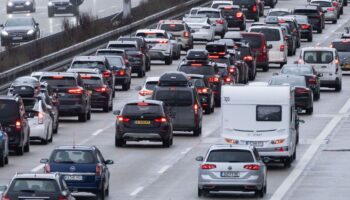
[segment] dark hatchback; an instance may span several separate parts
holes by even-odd
[[[122,86],[122,90],[126,91],[130,89],[131,83],[131,68],[129,64],[126,64],[122,56],[105,55],[111,66],[112,72],[114,75],[115,81],[115,85],[120,85]]]
[[[251,19],[255,21],[259,21],[259,17],[263,16],[264,14],[264,2],[259,0],[233,0],[233,4],[236,5],[240,6],[247,19]]]
[[[281,74],[289,75],[293,75],[304,76],[306,80],[307,85],[313,92],[314,100],[319,100],[320,96],[320,78],[318,77],[322,76],[310,65],[306,64],[287,64],[286,66],[285,64],[281,70]]]
[[[304,15],[288,15],[286,16],[295,18],[299,28],[300,35],[300,39],[307,39],[308,42],[312,42],[313,38],[313,27],[311,23],[309,21],[308,17]]]
[[[190,85],[196,89],[199,97],[200,102],[205,112],[205,114],[209,114],[213,112],[214,112],[215,107],[214,96],[213,90],[210,87],[210,85],[208,81],[203,75],[191,74],[187,74],[187,77],[188,75]]]
[[[224,5],[220,6],[217,8],[222,10],[222,13],[227,22],[228,26],[228,28],[238,28],[241,30],[245,30],[246,28],[246,18],[240,6],[236,5],[230,5],[232,6],[227,5],[223,6]]]
[[[350,40],[348,39],[335,39],[337,40],[333,40],[331,46],[337,50],[338,51],[339,59],[342,70],[347,71],[349,71],[350,69]]]
[[[173,143],[173,130],[172,119],[164,103],[160,101],[148,100],[144,100],[142,101],[134,101],[126,103],[120,112],[120,110],[114,111],[114,114],[117,115],[116,120],[115,147],[120,147],[126,144],[126,141],[140,141],[144,140],[153,141],[161,141],[164,147],[170,147]]]
[[[91,97],[89,93],[83,84],[83,80],[82,80],[80,75],[76,73],[60,72],[46,72],[42,74],[42,75],[39,81],[43,82],[47,82],[50,87],[58,94],[58,98],[60,103],[59,108],[59,116],[78,116],[79,121],[84,122],[91,119]]]
[[[304,76],[290,75],[279,75],[277,76],[273,76],[270,81],[268,85],[278,85],[289,84],[292,89],[294,90],[295,96],[295,104],[296,108],[301,109],[305,109],[307,114],[311,115],[313,112],[313,92],[307,85],[306,80]]]
[[[306,5],[304,6],[300,6],[295,8],[293,14],[296,15],[304,15],[308,17],[308,20],[311,25],[312,25],[313,29],[313,30],[317,30],[317,33],[322,33],[322,31],[325,27],[325,18],[324,13],[321,7],[319,6],[310,5]]]
[[[256,68],[257,68],[256,62],[257,60],[257,56],[256,58],[257,53],[254,53],[249,43],[247,42],[236,42],[235,44],[237,49],[240,53],[241,59],[242,60],[247,63],[247,64],[249,67],[249,72],[248,74],[249,80],[255,80],[255,79],[257,72]]]
[[[57,146],[52,152],[49,159],[41,159],[40,162],[44,164],[44,169],[45,173],[59,172],[63,179],[67,184],[68,188],[73,191],[84,192],[89,192],[96,193],[102,200],[109,195],[109,186],[110,174],[109,170],[107,166],[113,164],[113,160],[105,160],[101,152],[97,147],[93,146]]]

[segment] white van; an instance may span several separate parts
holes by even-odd
[[[296,146],[299,138],[298,123],[302,120],[299,120],[294,106],[294,92],[288,85],[278,86],[252,85],[247,85],[243,86],[222,86],[222,135],[227,143],[242,145],[254,145],[265,162],[279,162],[283,163],[285,167],[289,167],[291,163],[296,157]]]
[[[269,51],[269,63],[278,64],[279,64],[282,69],[283,65],[287,63],[288,49],[288,45],[286,39],[285,41],[285,36],[281,27],[277,26],[253,26],[249,28],[248,32],[254,32],[263,33],[265,36],[267,43],[268,47],[270,44],[272,47]]]

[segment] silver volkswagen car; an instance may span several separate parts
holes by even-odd
[[[199,168],[198,183],[198,197],[207,196],[211,192],[229,192],[233,191],[254,192],[257,196],[262,197],[265,195],[267,186],[267,170],[265,165],[261,159],[257,150],[252,146],[246,146],[240,145],[240,146],[225,144],[220,145],[214,145],[210,147],[205,157],[200,156],[195,159],[198,161],[202,161],[202,162]]]

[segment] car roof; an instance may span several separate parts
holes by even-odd
[[[43,179],[55,179],[59,177],[59,173],[43,173],[27,172],[22,172],[20,173],[16,173],[16,176],[15,174],[14,179],[36,179],[34,178]]]
[[[153,100],[131,100],[130,102],[129,100],[126,104],[126,105],[129,104],[142,103],[140,102],[148,103],[152,104],[163,105],[163,101]]]
[[[90,72],[91,73],[95,73],[99,74],[100,72],[100,70],[96,68],[70,68],[66,71],[68,72],[77,73],[82,73],[86,72],[86,73]]]
[[[132,41],[120,40],[112,40],[114,41],[109,41],[108,44],[132,44],[137,45],[137,42],[136,41]]]
[[[77,77],[78,75],[77,73],[69,72],[44,72],[42,75],[42,77],[55,76],[57,75],[67,77]]]
[[[226,1],[228,0],[224,1],[220,0],[219,1],[215,0],[211,3],[215,4],[213,3],[231,3],[232,5],[232,1]]]
[[[241,7],[238,5],[221,5],[217,7],[219,8],[217,9],[224,9],[225,11],[225,8],[231,8],[234,9],[232,8],[238,9]]]
[[[170,23],[173,24],[182,24],[186,23],[182,20],[160,20],[159,23],[166,24]]]
[[[295,8],[293,9],[295,10],[299,10],[297,9],[303,10],[308,9],[313,10],[317,10],[317,6],[313,5],[305,5],[303,6],[298,6]]]
[[[74,57],[73,61],[98,61],[105,62],[106,60],[107,59],[103,56],[78,56]]]
[[[97,52],[103,51],[107,51],[114,52],[112,51],[117,52],[125,52],[125,50],[123,49],[107,48],[103,49],[98,49]]]
[[[165,30],[157,29],[140,29],[136,31],[136,33],[143,32],[148,32],[161,33],[165,33],[166,31]]]
[[[220,12],[220,10],[215,8],[203,7],[204,8],[200,8],[198,11],[198,12],[201,11],[211,11]]]
[[[317,1],[331,2],[333,1],[331,0],[311,0],[311,3]]]
[[[223,144],[215,144],[210,146],[209,151],[215,150],[226,149],[248,150],[250,151],[253,150],[253,146],[249,145],[239,145]]]
[[[250,27],[250,28],[255,29],[281,29],[281,27],[279,26],[273,26],[269,24],[267,25],[259,25]]]
[[[148,77],[146,80],[146,82],[150,82],[159,81],[159,78],[161,77]]]
[[[55,147],[55,150],[94,150],[97,148],[94,146],[78,145],[63,145]]]
[[[300,50],[305,51],[311,51],[309,50],[318,51],[335,51],[335,49],[330,47],[326,47],[318,46],[316,47],[304,47]]]
[[[233,38],[231,37],[238,38],[242,38],[242,36],[241,32],[233,31],[229,31],[225,33],[225,37],[224,38],[228,37]]]

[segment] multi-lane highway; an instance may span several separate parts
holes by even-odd
[[[59,132],[54,138],[53,143],[49,145],[32,144],[30,153],[20,157],[11,156],[9,165],[0,169],[0,184],[7,184],[16,172],[30,171],[41,172],[43,167],[38,161],[42,158],[47,158],[54,146],[69,144],[95,145],[100,148],[106,159],[113,159],[115,164],[110,167],[111,174],[109,199],[176,200],[186,200],[197,199],[197,171],[199,164],[195,160],[196,156],[205,154],[210,145],[223,142],[220,133],[220,117],[221,111],[218,107],[213,114],[204,116],[203,133],[200,137],[194,137],[186,133],[176,133],[174,144],[171,148],[162,148],[161,144],[141,142],[142,145],[129,145],[123,148],[114,148],[114,129],[115,117],[110,113],[94,112],[91,121],[83,124],[73,119],[68,118],[61,121]],[[348,133],[350,120],[348,115],[350,111],[350,76],[343,75],[343,90],[339,93],[326,89],[322,90],[320,101],[314,102],[314,114],[310,116],[303,115],[300,117],[306,121],[300,128],[300,144],[297,149],[297,158],[290,169],[286,169],[278,165],[269,165],[268,170],[268,182],[266,199],[344,199],[348,199],[348,190],[350,183],[348,176],[348,162],[349,137]],[[302,42],[302,47],[313,46],[317,44],[328,46],[334,38],[339,38],[345,26],[349,26],[350,12],[350,7],[345,7],[344,12],[337,24],[327,23],[324,32],[320,34],[314,34],[313,42]],[[50,19],[54,25],[63,18],[47,19],[46,6],[45,1],[37,1],[37,19],[41,24],[42,30],[50,30]],[[93,12],[98,13],[107,7],[102,2],[110,3],[109,8],[118,10],[120,3],[104,0],[85,2],[81,9],[89,10],[94,6]],[[118,91],[114,103],[114,109],[118,109],[128,101],[137,98],[137,91],[132,88],[129,92]],[[171,66],[167,66],[162,63],[154,62],[151,70],[146,76],[158,76],[167,71],[175,70],[179,61],[175,61]],[[307,0],[279,0],[277,7],[292,8],[297,5],[304,4]],[[257,197],[237,195],[214,195],[204,198],[213,199],[246,199]],[[267,81],[273,73],[279,70],[277,66],[268,72],[258,72],[256,81]],[[142,84],[145,78],[133,78],[131,88]],[[300,50],[299,48],[295,56],[288,58],[288,62],[296,61]],[[204,45],[198,44],[194,48],[204,48]],[[1,16],[6,14],[1,10]],[[109,10],[105,12],[113,12]]]

